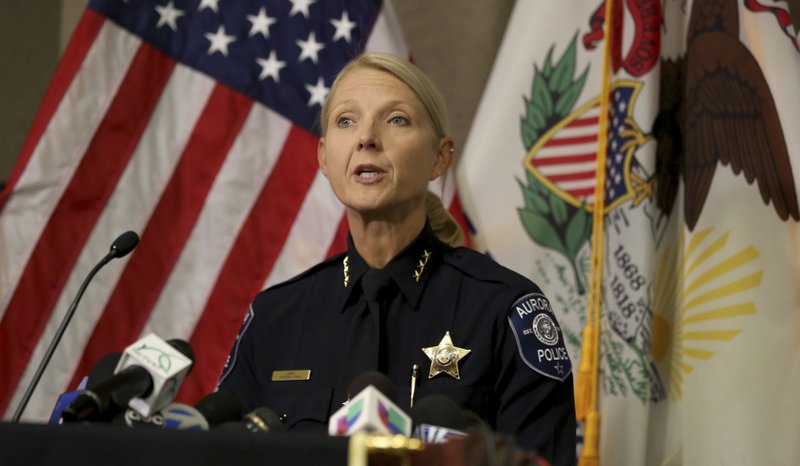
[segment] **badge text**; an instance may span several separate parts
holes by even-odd
[[[547,299],[543,297],[532,297],[516,306],[516,310],[520,317],[523,318],[527,315],[535,312],[542,311],[552,312],[550,309],[549,303]]]

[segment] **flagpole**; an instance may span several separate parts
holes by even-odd
[[[611,86],[610,77],[610,58],[612,50],[613,0],[605,0],[604,42],[600,97],[600,115],[599,119],[593,218],[591,246],[591,260],[590,283],[588,299],[589,303],[587,322],[583,332],[578,386],[576,390],[576,413],[579,419],[584,420],[584,441],[579,462],[579,466],[594,466],[599,464],[600,415],[598,405],[600,326],[602,287],[603,276],[605,197],[605,170],[607,155],[607,138],[609,123],[609,106]]]

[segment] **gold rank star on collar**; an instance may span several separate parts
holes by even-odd
[[[349,264],[349,256],[345,256],[342,263],[343,265],[343,279],[344,287],[347,288],[349,284],[350,277]]]
[[[414,278],[417,283],[419,282],[426,266],[431,256],[430,252],[425,249],[422,255],[418,264],[414,272]]]
[[[422,350],[428,357],[431,361],[429,375],[429,379],[443,372],[448,374],[456,379],[460,379],[460,376],[458,364],[460,360],[469,354],[471,350],[454,346],[448,330],[437,346],[422,348]]]

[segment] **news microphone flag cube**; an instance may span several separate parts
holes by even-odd
[[[187,374],[192,365],[192,361],[170,344],[151,333],[126,348],[115,370],[115,374],[130,366],[135,365],[145,368],[150,374],[153,380],[153,389],[146,398],[134,398],[130,400],[129,407],[146,417],[168,405],[174,398],[181,383]]]
[[[175,430],[192,430],[205,431],[209,430],[210,426],[208,421],[202,413],[194,407],[186,404],[173,402],[166,406],[161,412],[163,416],[164,424],[164,429]]]
[[[363,390],[347,404],[332,415],[329,421],[329,435],[350,435],[357,432],[379,433],[392,435],[397,434],[409,436],[411,432],[411,418],[406,414],[376,388],[370,385]]]
[[[449,439],[467,437],[466,433],[462,431],[434,425],[426,424],[421,424],[414,429],[414,437],[419,439],[428,444],[435,444],[446,443]]]

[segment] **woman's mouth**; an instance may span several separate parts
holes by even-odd
[[[386,172],[378,167],[370,165],[364,165],[356,167],[355,173],[356,177],[360,180],[367,181],[375,181]]]
[[[358,173],[359,178],[370,179],[375,177],[379,174],[378,173],[377,171],[367,170],[363,170]]]

